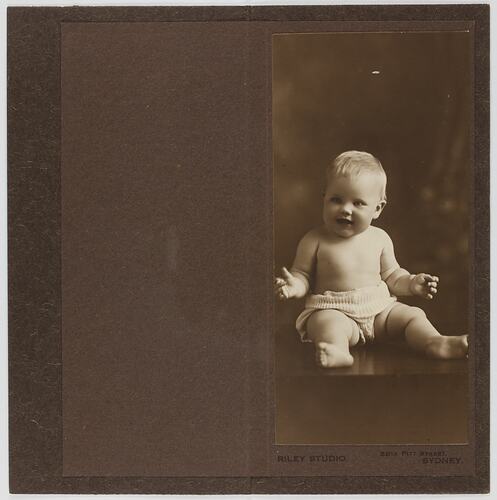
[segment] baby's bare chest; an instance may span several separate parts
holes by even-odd
[[[379,272],[381,258],[382,248],[377,242],[365,240],[355,242],[345,241],[337,243],[324,243],[320,244],[317,254],[317,265],[318,271],[326,271],[340,274],[343,272],[359,271],[364,272]]]

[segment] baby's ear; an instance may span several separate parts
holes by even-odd
[[[386,200],[381,200],[377,205],[375,211],[375,213],[373,219],[377,219],[379,217],[387,202]]]

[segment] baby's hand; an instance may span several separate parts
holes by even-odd
[[[439,280],[438,277],[423,273],[419,273],[412,280],[410,285],[410,289],[413,295],[420,296],[427,299],[432,299],[437,292],[437,288]]]
[[[296,278],[283,266],[282,271],[283,278],[277,277],[275,278],[274,287],[275,294],[277,295],[280,300],[284,300],[289,299],[296,296],[296,293],[299,282],[298,278]]]

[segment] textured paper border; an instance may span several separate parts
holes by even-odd
[[[489,186],[489,7],[481,5],[432,6],[209,7],[89,8],[9,8],[8,13],[8,128],[9,290],[9,373],[10,489],[15,493],[262,493],[444,493],[487,492],[489,482]],[[249,21],[313,21],[318,31],[320,23],[341,22],[342,29],[350,22],[419,22],[421,29],[431,21],[474,22],[475,48],[475,210],[479,215],[480,224],[475,231],[475,256],[474,263],[477,339],[473,348],[475,353],[476,469],[474,476],[454,477],[321,477],[167,478],[63,478],[61,472],[62,457],[61,390],[60,273],[60,121],[60,22],[129,21]],[[41,339],[34,339],[25,333],[36,327],[47,334]],[[44,414],[45,432],[41,433],[35,416]],[[25,168],[34,161],[40,168]]]

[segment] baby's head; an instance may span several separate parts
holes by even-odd
[[[324,199],[323,214],[325,224],[328,229],[342,237],[349,237],[365,231],[370,225],[373,219],[378,218],[386,202],[386,175],[379,160],[369,153],[356,151],[348,151],[339,155],[328,168],[326,173],[327,185]]]
[[[380,187],[380,201],[386,201],[386,185],[387,181],[386,174],[379,160],[369,153],[365,152],[352,150],[344,152],[337,156],[328,167],[326,173],[326,180],[328,185],[334,178],[341,176],[353,179],[364,174],[371,176],[372,181],[376,176],[379,183],[371,182],[371,189],[375,189],[378,184]]]

